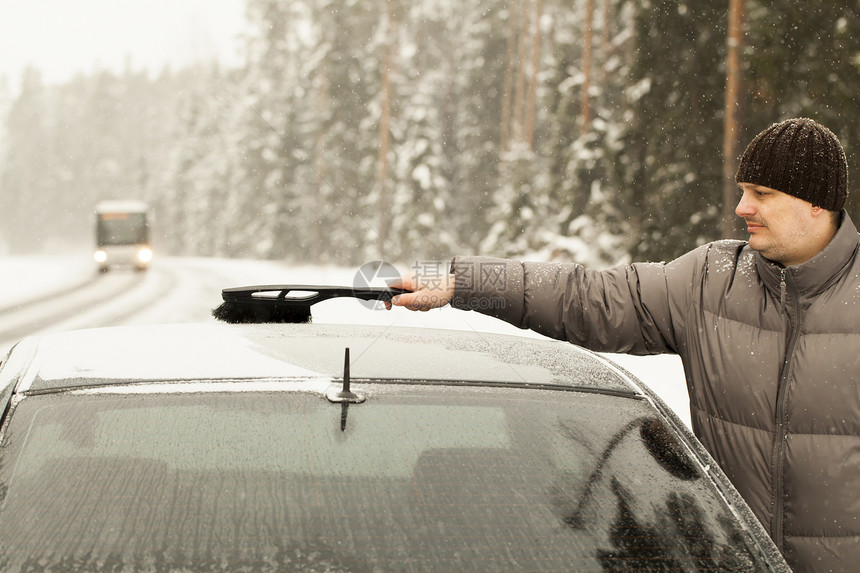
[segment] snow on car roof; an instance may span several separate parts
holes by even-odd
[[[486,333],[374,326],[295,324],[230,325],[217,323],[204,323],[103,328],[50,334],[21,345],[20,353],[34,345],[32,361],[19,384],[19,389],[36,391],[127,382],[293,378],[338,378],[343,375],[344,349],[350,347],[352,379],[475,381],[510,384],[581,386],[626,393],[639,392],[623,371],[599,356],[562,342]]]

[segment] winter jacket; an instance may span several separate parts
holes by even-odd
[[[840,228],[828,246],[809,262],[785,268],[764,258],[742,241],[720,241],[702,246],[670,263],[636,263],[603,271],[588,270],[577,264],[526,263],[482,257],[456,257],[451,265],[456,277],[453,307],[476,310],[539,333],[599,351],[639,354],[676,353],[682,358],[689,395],[693,429],[751,507],[795,571],[853,571],[860,565],[860,264],[858,231],[844,211]]]

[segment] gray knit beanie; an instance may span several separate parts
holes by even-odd
[[[846,156],[838,138],[827,128],[808,118],[795,118],[774,124],[757,135],[743,153],[735,178],[736,182],[757,184],[789,194],[831,211],[840,211],[844,205],[848,192],[848,177]]]

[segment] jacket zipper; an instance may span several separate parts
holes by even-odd
[[[780,294],[780,303],[783,310],[786,310],[785,306],[786,298],[787,285],[786,284],[786,268],[781,269],[779,290]]]
[[[785,416],[788,383],[793,356],[800,331],[800,308],[793,283],[791,292],[788,292],[787,269],[783,268],[780,275],[780,291],[781,303],[789,319],[788,336],[785,358],[779,376],[775,418],[775,432],[772,459],[772,472],[773,510],[772,525],[773,539],[779,550],[783,551],[784,501],[784,463],[787,435],[787,426]],[[793,314],[785,305],[787,293],[791,295]]]

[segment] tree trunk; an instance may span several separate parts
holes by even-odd
[[[526,102],[526,63],[529,51],[528,47],[529,37],[529,5],[532,0],[524,0],[522,4],[521,21],[518,46],[516,77],[514,89],[512,139],[518,143],[524,142],[524,125]]]
[[[511,6],[508,10],[508,33],[506,46],[504,88],[502,103],[500,137],[500,148],[503,153],[510,149],[510,144],[512,117],[513,83],[516,64],[517,21],[518,19],[515,15],[515,7]]]
[[[612,0],[603,0],[601,23],[601,36],[600,58],[603,64],[600,69],[600,80],[605,87],[606,79],[606,63],[610,56],[610,27]]]
[[[722,233],[725,238],[738,238],[743,236],[741,221],[734,212],[738,197],[737,186],[734,179],[740,152],[739,148],[740,126],[738,110],[740,100],[741,80],[740,60],[743,48],[743,35],[745,0],[730,0],[729,6],[727,65],[723,151],[723,195]]]
[[[541,21],[543,9],[543,0],[536,0],[535,14],[534,19],[534,33],[532,37],[532,42],[531,65],[525,122],[525,142],[530,150],[533,146],[534,140],[538,75],[540,64],[540,58],[542,45]]]
[[[313,169],[316,176],[316,188],[321,195],[328,186],[326,168],[327,164],[325,151],[326,145],[327,132],[324,126],[320,126],[315,139],[313,151]],[[312,238],[309,244],[312,245],[312,260],[327,262],[327,250],[325,246],[327,242],[323,234],[328,231],[322,223],[326,219],[320,214],[320,224],[310,225]],[[319,92],[315,100],[316,110],[320,117],[328,116],[330,108],[330,96],[328,74],[323,73],[319,88]],[[320,201],[321,206],[326,202]]]
[[[594,4],[593,0],[586,0],[585,7],[585,25],[583,43],[583,60],[582,65],[583,81],[581,95],[580,128],[583,133],[588,131],[591,117],[590,99],[591,71],[593,54],[593,34]]]
[[[380,139],[377,169],[377,183],[379,191],[377,227],[377,252],[381,260],[385,258],[385,246],[390,225],[390,209],[388,193],[388,157],[390,146],[391,88],[390,71],[395,41],[393,31],[394,26],[392,9],[390,3],[386,3],[386,26],[381,75],[381,96],[379,130]]]
[[[609,54],[610,30],[610,23],[612,10],[612,0],[603,0],[601,22],[602,27],[601,30],[601,49],[603,60],[607,59]]]

